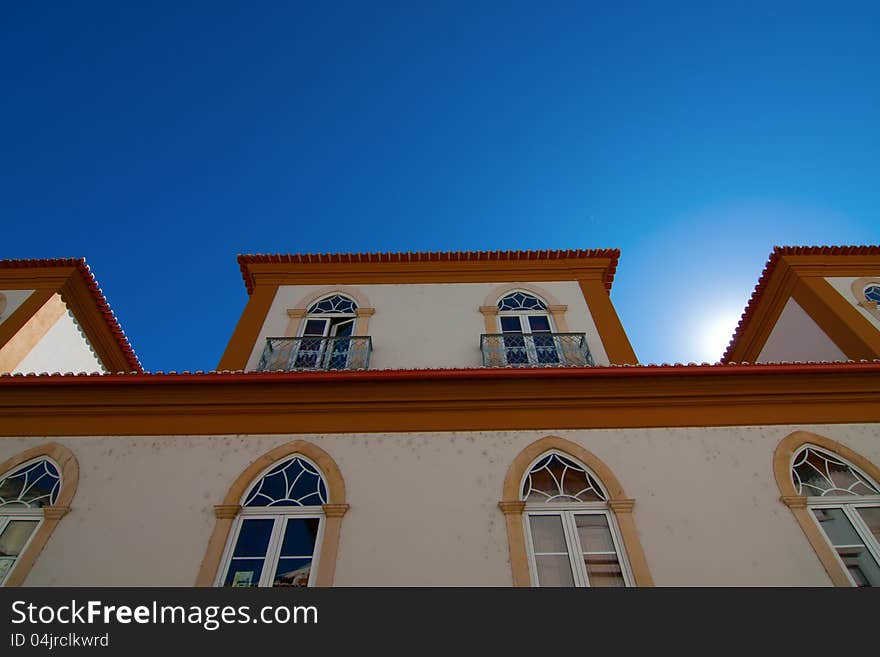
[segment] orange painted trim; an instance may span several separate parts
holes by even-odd
[[[50,300],[55,292],[45,289],[35,289],[22,303],[4,322],[0,323],[0,348],[4,347],[17,336],[33,316],[37,314]],[[10,371],[1,368],[0,371]]]
[[[142,367],[85,260],[77,259],[19,260],[0,260],[0,289],[35,289],[39,292],[58,292],[67,306],[73,314],[105,369],[110,372],[143,372]],[[0,327],[0,344],[4,343],[2,329]]]
[[[855,360],[880,358],[880,332],[848,302],[823,278],[804,278],[799,281],[794,290],[793,297],[849,359]]]
[[[609,360],[610,364],[638,364],[637,358],[610,299],[606,291],[599,281],[590,279],[581,279],[578,281]]]
[[[780,492],[780,500],[789,507],[834,585],[840,587],[852,587],[851,582],[833,549],[828,543],[806,504],[807,497],[799,496],[792,479],[791,470],[794,456],[803,446],[812,445],[822,448],[838,455],[854,465],[876,481],[880,482],[880,469],[870,461],[841,443],[808,431],[796,431],[782,439],[774,452],[772,465],[775,479]]]
[[[556,450],[572,457],[587,466],[598,478],[608,494],[608,505],[617,523],[636,586],[653,586],[654,584],[632,516],[634,500],[627,498],[619,481],[608,466],[593,453],[574,442],[555,436],[547,436],[530,444],[517,455],[509,467],[503,485],[503,498],[499,505],[506,518],[512,575],[515,587],[531,586],[523,519],[526,504],[521,500],[521,485],[528,469],[543,454]]]
[[[251,295],[233,334],[217,367],[221,371],[232,371],[243,370],[246,366],[266,319],[277,292],[277,285],[273,285],[259,288]]]
[[[59,294],[53,294],[42,307],[37,310],[14,336],[0,348],[0,372],[12,372],[37,345],[60,318],[66,313],[67,309]]]
[[[53,460],[58,467],[61,478],[61,487],[55,505],[42,508],[43,520],[26,548],[19,556],[5,583],[5,587],[16,587],[22,585],[61,519],[68,513],[78,485],[79,467],[75,457],[71,451],[55,442],[34,447],[0,463],[0,480],[19,466],[33,459],[44,456]]]
[[[314,462],[320,469],[326,481],[329,501],[324,507],[324,533],[319,556],[315,581],[315,586],[332,586],[336,564],[342,519],[349,507],[346,501],[345,483],[340,470],[334,459],[325,451],[314,444],[301,440],[295,440],[274,448],[254,461],[242,472],[229,489],[221,505],[215,507],[216,523],[198,574],[195,585],[202,587],[213,586],[235,517],[240,513],[242,499],[248,489],[260,475],[272,465],[294,455],[302,455]]]
[[[264,374],[0,377],[0,435],[196,435],[268,433],[496,430],[657,427],[766,425],[770,424],[880,422],[880,363],[826,365],[516,369]]]
[[[810,278],[880,276],[880,246],[780,247],[776,246],[771,254],[754,290],[728,347],[721,359],[721,363],[753,362],[757,359],[788,299],[792,295],[799,280]],[[820,324],[824,331],[826,326]]]

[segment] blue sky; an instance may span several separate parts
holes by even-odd
[[[612,297],[641,362],[712,361],[720,357],[774,244],[863,244],[880,242],[880,3],[427,3],[146,3],[85,3],[6,5],[0,31],[0,258],[85,256],[143,363],[150,370],[213,369],[247,300],[235,257],[239,253],[588,248],[618,247],[623,251]]]

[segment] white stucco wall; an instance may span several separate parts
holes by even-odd
[[[6,303],[0,302],[0,324],[9,318],[14,312],[35,290],[22,290],[16,289],[14,290],[0,290],[0,294]]]
[[[847,361],[847,357],[818,325],[794,299],[789,299],[757,359],[757,363],[796,361]]]
[[[773,452],[780,440],[794,430],[807,430],[837,440],[876,463],[880,463],[880,425],[851,425],[619,430],[475,432],[337,435],[110,437],[51,438],[72,450],[80,465],[80,483],[69,514],[63,518],[25,582],[28,586],[81,585],[189,586],[194,583],[214,525],[213,505],[222,502],[229,487],[250,462],[274,447],[300,437],[325,449],[338,463],[346,484],[350,510],[343,520],[335,583],[340,586],[473,585],[504,586],[511,585],[505,518],[497,507],[506,471],[517,453],[534,441],[550,433],[578,443],[598,456],[616,475],[628,496],[635,499],[634,520],[657,586],[827,586],[831,583],[791,512],[780,500],[772,469]],[[6,438],[0,441],[0,461],[50,439]]]
[[[858,277],[827,277],[825,280],[846,299],[849,304],[853,306],[867,319],[876,327],[880,330],[880,318],[858,304],[858,300],[854,295],[852,289],[852,284]]]
[[[67,311],[59,317],[50,329],[13,371],[13,373],[44,372],[104,372],[105,370],[70,311]]]
[[[376,310],[368,325],[373,347],[370,369],[434,368],[477,367],[481,365],[480,335],[485,332],[484,318],[478,308],[485,303],[486,296],[500,286],[495,283],[477,284],[405,284],[361,285],[356,287]],[[569,306],[566,315],[569,331],[585,333],[590,351],[597,364],[608,364],[608,359],[591,314],[578,284],[573,282],[540,282],[534,283],[556,297],[559,303]],[[327,288],[327,286],[280,286],[248,362],[247,370],[256,369],[267,337],[283,337],[289,321],[287,310],[298,307],[302,300]]]

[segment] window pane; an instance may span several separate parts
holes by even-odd
[[[826,534],[834,547],[840,546],[863,545],[863,542],[842,509],[838,508],[830,508],[828,509],[814,509],[813,512],[818,521],[820,526]]]
[[[264,559],[233,559],[230,564],[224,584],[224,586],[243,587],[258,587],[264,563]]]
[[[503,333],[512,332],[519,333],[523,331],[521,326],[519,317],[500,317],[500,322]]]
[[[529,316],[528,319],[531,331],[534,332],[550,332],[551,328],[550,327],[549,318],[546,316]]]
[[[265,557],[274,523],[274,519],[244,519],[242,525],[233,555],[235,557]]]
[[[575,516],[575,520],[581,545],[581,549],[584,553],[593,552],[616,552],[605,514],[579,514]]]
[[[854,548],[838,548],[838,552],[843,562],[856,584],[856,586],[880,586],[880,568],[876,562],[865,547],[858,547]]]
[[[303,332],[303,336],[323,336],[327,321],[326,319],[317,320],[311,319],[306,321],[306,325]]]
[[[542,556],[536,556],[536,562],[538,574],[538,585],[546,587],[570,587],[574,585],[574,582],[568,555],[544,555]]]
[[[880,507],[859,507],[857,510],[862,519],[868,527],[878,544],[880,544]]]
[[[284,557],[310,557],[313,553],[319,525],[319,518],[307,518],[301,519],[291,518],[287,521],[280,555]]]
[[[281,558],[279,562],[273,582],[273,587],[304,587],[308,586],[311,567],[312,559],[301,559]]]
[[[529,520],[535,554],[544,553],[567,553],[568,551],[565,540],[561,517],[554,515],[530,515]]]
[[[12,520],[8,524],[0,536],[0,556],[8,556],[13,557],[18,556],[29,538],[31,534],[39,523],[39,520]]]
[[[587,555],[584,559],[588,575],[589,583],[591,587],[625,587],[621,566],[615,555]]]

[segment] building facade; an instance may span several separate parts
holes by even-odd
[[[880,586],[880,247],[775,249],[720,365],[640,365],[609,297],[619,253],[612,250],[467,253],[239,256],[248,302],[215,371],[204,373],[145,373],[83,261],[0,261],[0,389],[0,577],[6,586],[653,586]]]

